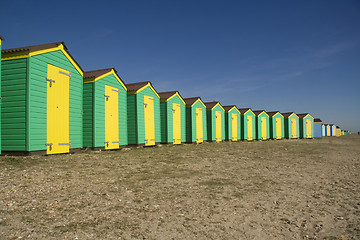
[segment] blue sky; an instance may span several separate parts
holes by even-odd
[[[111,67],[115,67],[125,83],[144,81],[151,81],[157,91],[179,90],[183,97],[201,96],[204,101],[218,100],[224,105],[236,104],[239,108],[250,107],[254,109],[277,110],[282,112],[293,111],[297,113],[309,112],[327,123],[334,123],[352,131],[360,131],[360,1],[339,0],[260,1],[133,1],[24,1],[2,1],[0,8],[0,35],[4,36],[3,49],[59,41],[64,41],[72,54],[85,71]]]

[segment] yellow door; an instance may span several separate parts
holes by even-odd
[[[155,134],[154,115],[154,98],[149,96],[144,95],[144,115],[145,135],[145,146],[155,145],[156,141],[155,140]]]
[[[296,124],[297,126],[296,121],[296,119],[294,118],[291,119],[292,134],[292,138],[297,138],[297,128]]]
[[[306,119],[306,138],[312,138],[312,134],[311,123],[311,119]]]
[[[173,113],[173,144],[181,144],[182,140],[181,137],[181,105],[176,103],[173,103],[172,109]]]
[[[252,119],[253,121],[252,116],[247,116],[247,140],[253,140],[253,132]]]
[[[267,126],[266,117],[261,117],[261,139],[267,139]]]
[[[65,153],[69,152],[70,147],[69,132],[69,86],[70,72],[52,65],[48,64],[47,69],[47,79],[46,77],[47,85],[47,144],[46,142],[47,150],[47,154]]]
[[[276,139],[281,139],[282,135],[281,137],[282,132],[281,123],[281,118],[276,118]]]
[[[118,149],[119,147],[120,142],[119,137],[119,120],[118,97],[119,91],[118,89],[111,86],[105,85],[105,95],[104,93],[105,101],[105,149]]]
[[[196,108],[196,135],[197,143],[202,143],[203,141],[203,121],[202,117],[203,113],[202,112],[202,108]]]
[[[238,129],[237,131],[238,123],[237,125],[238,121],[237,119],[238,115],[236,113],[232,113],[232,141],[238,141],[238,135],[237,137]]]
[[[217,111],[215,112],[216,122],[216,142],[218,142],[222,141],[222,124],[221,111]]]

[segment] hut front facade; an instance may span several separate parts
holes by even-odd
[[[289,112],[285,113],[281,113],[284,117],[285,137],[289,139],[294,139],[299,138],[299,117],[293,112]]]
[[[155,145],[161,141],[161,135],[160,104],[160,97],[157,92],[152,86],[151,82],[147,81],[148,82],[143,82],[128,84],[126,85],[127,89],[128,131],[128,143],[131,145],[140,145],[151,146]]]
[[[195,97],[191,98],[185,98],[184,100],[186,104],[186,142],[191,143],[200,143],[205,142],[203,141],[207,139],[207,128],[206,111],[206,107],[200,97]]]
[[[161,142],[164,143],[180,144],[186,141],[186,104],[181,96],[178,91],[173,91],[169,92],[159,92],[160,100],[161,126]]]
[[[2,99],[2,150],[16,154],[30,153],[36,151],[46,151],[46,154],[67,153],[72,149],[83,148],[83,117],[82,113],[83,105],[83,71],[68,51],[63,41],[47,44],[2,50],[2,87],[1,91]]]
[[[284,116],[278,111],[275,111],[271,112],[267,112],[268,116],[269,114],[270,130],[270,138],[273,139],[281,139],[285,137],[284,130]]]
[[[321,119],[317,118],[315,118],[314,121],[313,129],[314,137],[319,138],[323,136],[323,125]]]
[[[339,126],[336,126],[336,137],[342,136],[341,135],[341,130]]]
[[[263,110],[255,110],[257,111],[253,111],[255,115],[256,129],[256,139],[259,140],[266,140],[270,138],[269,118],[269,115]]]
[[[225,111],[225,140],[228,141],[237,141],[241,139],[241,115],[239,111],[235,105],[231,105],[233,106],[223,106],[223,107]]]
[[[300,138],[313,138],[314,134],[313,128],[314,124],[314,118],[308,113],[303,113],[301,114],[297,114],[299,118],[299,122]]]
[[[220,142],[224,140],[225,138],[225,111],[224,109],[219,102],[205,102],[207,117],[207,140],[211,142],[211,141]]]
[[[241,122],[242,136],[242,140],[252,141],[256,136],[255,125],[255,115],[251,108],[240,108],[242,109],[238,109],[241,114]]]
[[[98,148],[103,149],[119,149],[120,147],[128,144],[127,127],[127,88],[119,76],[114,68],[105,69],[84,72],[83,101],[83,139],[84,147]]]
[[[332,131],[333,133],[332,126],[331,124],[325,124],[325,136],[332,136]]]
[[[337,126],[334,124],[330,124],[330,129],[328,137],[329,136],[336,136],[337,130]]]

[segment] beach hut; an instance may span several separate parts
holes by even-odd
[[[235,105],[230,105],[232,106],[223,106],[223,107],[225,111],[225,140],[230,141],[237,141],[241,139],[241,115],[239,111]]]
[[[328,132],[328,136],[336,136],[337,130],[337,126],[335,124],[331,124],[329,125],[330,131]]]
[[[314,137],[319,138],[323,136],[323,125],[321,119],[317,118],[314,119],[313,129]]]
[[[161,141],[161,135],[160,104],[160,97],[157,92],[149,81],[144,82],[140,82],[136,83],[126,84],[127,89],[128,121],[128,141],[129,145],[140,145],[151,146],[155,145]]]
[[[207,140],[211,142],[213,141],[218,142],[222,142],[225,138],[225,111],[224,109],[219,102],[205,102],[207,117]]]
[[[251,109],[252,108],[240,108],[242,109],[238,109],[241,114],[241,122],[242,136],[242,140],[252,141],[256,136],[255,127],[255,115]]]
[[[303,113],[301,114],[297,114],[299,118],[299,125],[300,135],[299,133],[300,138],[313,138],[314,134],[313,132],[313,128],[314,118],[308,113]]]
[[[2,40],[4,40],[0,35],[0,101],[1,99],[1,52],[2,44]],[[1,153],[1,106],[0,108],[0,155]]]
[[[63,42],[46,44],[2,50],[2,87],[1,91],[2,99],[2,150],[16,154],[32,153],[39,151],[46,152],[46,154],[67,153],[72,149],[78,149],[83,147],[83,117],[82,113],[83,105],[83,70],[70,54]]]
[[[282,113],[282,114],[284,117],[285,137],[289,139],[294,139],[299,138],[299,117],[293,112],[286,112],[288,113]]]
[[[113,149],[119,149],[120,147],[128,144],[127,135],[127,90],[125,85],[114,68],[104,69],[84,72],[83,89],[83,143],[84,147],[89,147],[95,149],[104,149],[108,150]]]
[[[255,110],[257,111],[253,111],[255,115],[256,137],[257,140],[266,140],[270,138],[269,118],[269,115],[263,110]]]
[[[186,104],[186,142],[191,143],[200,143],[205,142],[203,141],[207,139],[207,132],[206,111],[206,107],[200,97],[194,97],[190,98],[185,98],[184,100]]]
[[[325,124],[325,136],[332,136],[332,130],[333,132],[332,128],[332,124]],[[336,130],[335,131],[336,133]]]
[[[160,100],[161,125],[161,143],[165,143],[180,144],[185,141],[186,135],[186,104],[181,96],[178,91],[172,91],[168,92],[159,92]]]
[[[341,130],[339,126],[336,126],[336,137],[342,136],[341,135]]]
[[[269,115],[270,129],[270,138],[273,139],[281,139],[285,137],[284,130],[284,116],[278,111],[274,111],[266,113]]]

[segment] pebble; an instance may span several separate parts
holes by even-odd
[[[294,232],[296,230],[293,228],[289,228],[290,233],[291,232]]]

